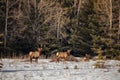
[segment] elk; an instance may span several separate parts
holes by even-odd
[[[70,54],[70,51],[72,50],[68,50],[65,52],[58,52],[56,53],[57,59],[58,62],[59,60],[60,59],[64,59],[64,63],[65,62],[67,58]]]
[[[88,61],[89,61],[91,57],[91,55],[89,54],[85,54],[85,59],[83,60]]]
[[[35,59],[36,64],[38,61],[38,59],[41,54],[42,48],[37,48],[37,51],[34,52],[32,51],[29,52],[30,61],[32,64],[32,59]]]

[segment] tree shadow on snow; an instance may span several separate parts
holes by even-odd
[[[35,70],[0,70],[0,72],[17,72],[28,71],[41,71],[37,69]]]

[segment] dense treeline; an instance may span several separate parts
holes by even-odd
[[[5,56],[12,53],[21,54],[21,53],[26,54],[31,50],[35,51],[37,47],[42,47],[43,49],[43,54],[48,55],[46,56],[53,54],[58,51],[64,51],[68,49],[72,49],[71,54],[78,56],[84,55],[86,53],[92,54],[93,55],[97,53],[101,56],[102,55],[109,55],[113,57],[117,57],[120,56],[120,7],[119,5],[120,1],[118,0],[0,0],[0,53]]]

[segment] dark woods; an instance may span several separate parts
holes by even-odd
[[[71,54],[75,56],[83,56],[87,53],[94,55],[98,54],[99,56],[103,55],[112,56],[112,58],[120,56],[120,50],[119,52],[120,46],[120,7],[119,5],[120,1],[118,0],[0,0],[0,51],[1,57],[5,57],[9,56],[18,55],[16,56],[23,55],[28,55],[29,51],[35,51],[38,47],[42,47],[43,48],[42,53],[48,57],[49,56],[56,53],[57,51],[61,51],[63,52],[69,49],[72,49]]]

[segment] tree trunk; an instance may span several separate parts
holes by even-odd
[[[119,23],[118,34],[118,42],[120,39],[120,8],[119,10]]]
[[[60,30],[61,22],[62,10],[61,8],[60,13],[57,14],[60,14],[58,18],[58,22],[56,23],[58,23],[57,30],[57,40],[59,40],[60,34]],[[58,12],[59,12],[59,11],[58,10]]]
[[[4,40],[4,48],[5,50],[7,46],[6,42],[7,44],[7,32],[8,20],[8,0],[6,0],[6,12],[5,23],[5,27]]]
[[[78,26],[79,24],[79,17],[80,13],[79,15],[80,11],[81,5],[82,0],[79,0],[78,8],[77,12],[77,16]]]
[[[112,31],[112,0],[108,0],[111,2],[109,2],[110,6],[110,15],[109,13],[110,24],[109,31],[110,29],[110,39],[112,35],[111,34],[112,34],[111,29]]]

